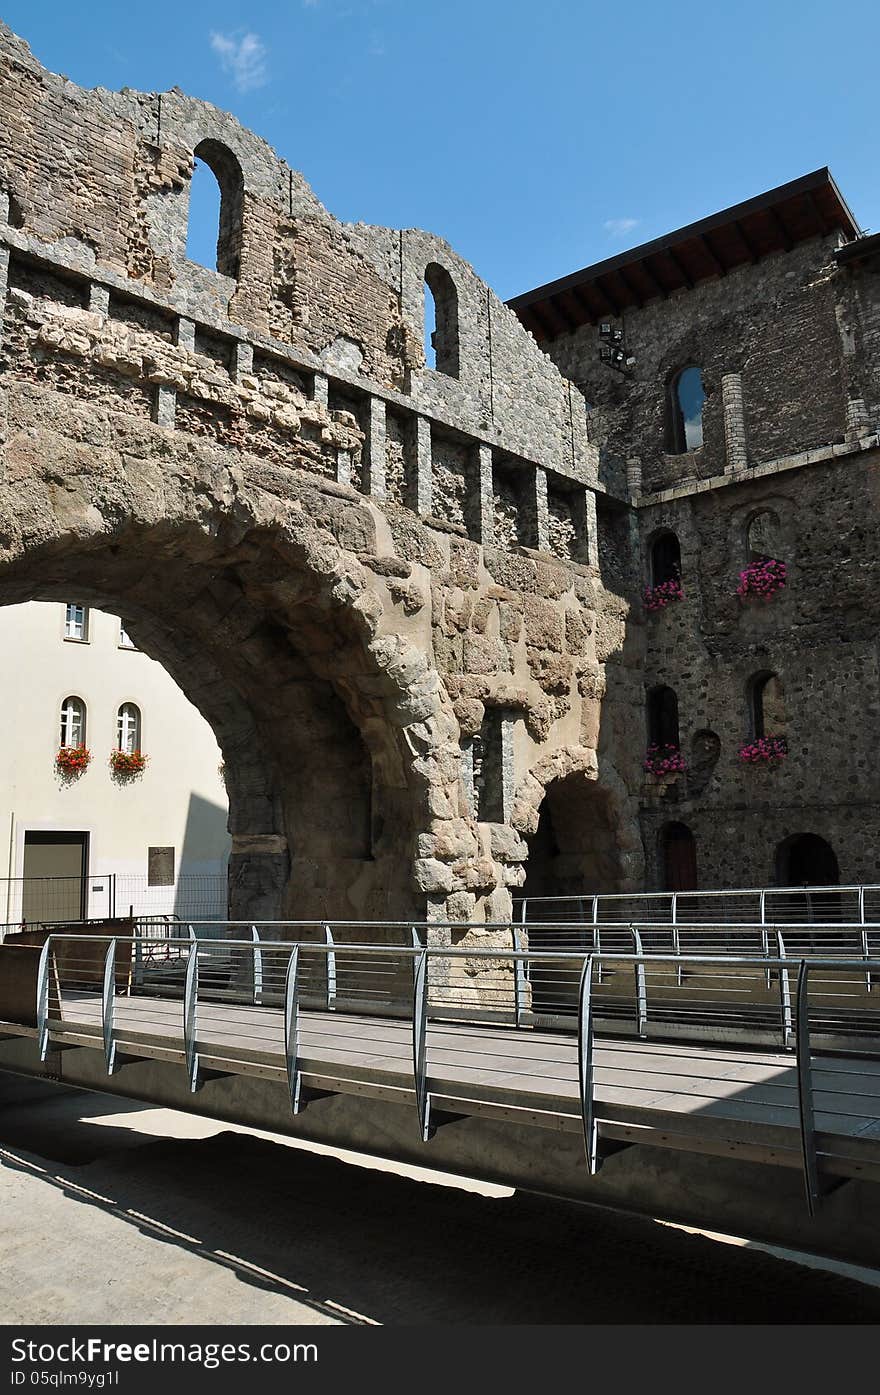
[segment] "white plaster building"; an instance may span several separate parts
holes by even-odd
[[[211,729],[161,666],[133,646],[118,617],[77,604],[34,603],[0,608],[0,650],[6,657],[6,677],[0,688],[0,808],[4,866],[0,872],[0,923],[129,913],[178,914],[185,917],[226,913],[226,867],[230,845],[221,754]],[[86,769],[67,777],[56,764],[60,747],[85,746],[92,756]],[[120,777],[110,766],[112,750],[142,751],[148,758],[143,772]]]

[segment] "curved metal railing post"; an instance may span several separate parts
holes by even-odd
[[[522,900],[520,909],[521,913],[521,924],[527,924],[527,910],[528,898],[524,897]]]
[[[808,983],[809,965],[805,959],[801,959],[798,970],[797,991],[796,1062],[800,1126],[806,1196],[810,1215],[814,1216],[820,1202],[821,1192],[816,1145],[813,1101],[809,1017]]]
[[[639,1036],[643,1038],[647,1036],[647,995],[645,967],[643,962],[638,962],[634,965],[637,1011],[637,1019]],[[635,954],[643,955],[643,947],[639,931],[634,925],[629,926],[634,942]]]
[[[255,1006],[261,1003],[263,989],[263,960],[260,937],[256,925],[252,925],[251,930],[254,947],[253,952],[253,1000]]]
[[[285,980],[284,1035],[285,1058],[292,1114],[298,1114],[301,1109],[301,1076],[299,1066],[299,1012],[298,1008],[299,978],[299,944],[294,944],[288,962]]]
[[[46,1060],[49,1044],[49,965],[52,952],[51,943],[51,936],[48,936],[42,947],[38,966],[36,1011],[39,1057],[41,1062]]]
[[[106,1071],[108,1075],[114,1074],[116,1063],[116,1046],[113,1035],[114,1023],[116,961],[116,937],[110,940],[105,956],[102,998],[102,1028]]]
[[[423,950],[417,957],[414,983],[413,1004],[413,1065],[414,1083],[421,1141],[427,1142],[430,1135],[430,1106],[427,1083],[427,952]]]
[[[578,1003],[578,1076],[583,1133],[588,1172],[594,1176],[599,1169],[597,1124],[594,1115],[593,1076],[593,1033],[592,988],[593,955],[588,955],[584,961],[580,979]]]
[[[198,940],[191,925],[190,928],[190,945],[185,980],[183,1010],[185,1056],[191,1091],[196,1092],[199,1084],[199,1062],[197,1048],[198,963]]]
[[[333,935],[329,923],[324,923],[323,927],[326,944],[330,947],[326,954],[326,1004],[327,1010],[332,1010],[335,1002],[337,990],[337,969]]]
[[[789,971],[784,965],[780,969],[780,1000],[783,1044],[786,1049],[790,1049],[793,1043],[793,1023]],[[785,961],[787,957],[782,932],[777,927],[776,935],[779,960]]]
[[[527,998],[527,984],[525,972],[525,960],[516,957],[513,962],[515,1023],[517,1027],[521,1026]],[[511,925],[513,951],[517,954],[521,953],[523,948],[521,932],[517,926]]]

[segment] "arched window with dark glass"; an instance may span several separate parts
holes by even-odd
[[[674,690],[667,686],[658,686],[649,690],[647,697],[647,717],[649,745],[661,747],[671,746],[678,748],[680,744],[678,702]]]
[[[239,276],[242,241],[243,200],[244,188],[241,166],[232,151],[218,141],[208,139],[201,142],[194,151],[194,169],[190,189],[188,233],[186,254],[189,259],[234,279]]]
[[[785,734],[787,718],[786,713],[784,687],[781,679],[776,673],[764,671],[752,677],[748,684],[751,735],[756,739],[767,737],[772,735],[781,736]]]
[[[676,821],[667,824],[660,830],[660,863],[663,880],[663,890],[671,892],[693,891],[697,889],[697,873],[696,844],[692,831],[683,823]]]
[[[425,269],[424,284],[424,342],[426,362],[429,367],[452,377],[458,377],[460,368],[458,297],[454,281],[448,271],[436,263],[432,263]]]
[[[668,530],[656,536],[651,545],[650,553],[651,573],[651,585],[654,587],[673,580],[681,580],[681,554],[679,541],[675,533]]]
[[[670,385],[671,453],[682,453],[700,448],[703,442],[703,431],[702,418],[705,395],[700,367],[689,365],[676,374]]]

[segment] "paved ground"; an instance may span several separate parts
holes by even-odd
[[[644,1220],[458,1182],[418,1168],[389,1168],[250,1130],[235,1130],[187,1115],[0,1076],[0,1322],[13,1322],[446,1323],[743,1322],[880,1322],[880,1272],[803,1267],[762,1249]]]

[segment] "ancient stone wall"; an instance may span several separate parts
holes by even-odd
[[[608,724],[599,717],[609,659],[626,649],[626,580],[599,560],[595,447],[588,441],[584,400],[468,266],[435,236],[336,223],[297,174],[229,116],[179,93],[86,92],[42,69],[18,38],[0,28],[0,602],[71,596],[118,611],[140,646],[162,661],[212,725],[225,756],[233,838],[232,908],[236,914],[483,921],[508,914],[546,789],[602,786],[603,837],[629,849],[615,875],[634,886],[641,874],[633,785],[639,753],[607,736],[632,724],[632,686],[613,682]],[[426,367],[422,346],[423,282],[429,265],[449,276],[457,298],[458,376]],[[208,161],[222,185],[217,271],[184,258],[192,159]]]

